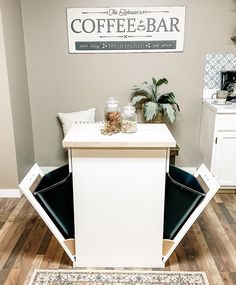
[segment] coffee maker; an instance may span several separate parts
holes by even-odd
[[[229,92],[229,94],[227,98],[227,101],[231,101],[232,103],[236,103],[236,70],[232,70],[228,71],[221,71],[221,90],[225,90]]]

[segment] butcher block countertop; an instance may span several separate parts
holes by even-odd
[[[110,136],[101,134],[101,129],[103,128],[103,124],[91,124],[74,124],[69,131],[65,137],[63,141],[63,147],[68,148],[108,148],[112,147],[123,148],[168,148],[176,146],[176,142],[174,138],[168,128],[165,124],[138,124],[136,133],[120,133],[114,134]]]

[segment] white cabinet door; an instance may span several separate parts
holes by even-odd
[[[76,263],[76,267],[153,267],[160,268],[164,266],[162,259],[163,225],[166,161],[166,149],[144,149],[92,148],[87,149],[72,149],[72,159],[75,217]]]
[[[220,184],[222,186],[235,186],[236,184],[236,132],[234,131],[232,132],[218,132],[217,134],[217,138],[215,148],[215,152],[213,164],[213,169],[214,175],[217,180]]]

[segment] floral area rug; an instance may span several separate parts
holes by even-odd
[[[30,282],[29,285],[160,285],[209,285],[205,272],[181,272],[147,271],[92,271],[70,270],[35,270]]]

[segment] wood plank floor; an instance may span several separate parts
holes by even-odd
[[[25,198],[18,199],[0,199],[0,284],[9,285],[27,285],[32,273],[35,268],[48,269],[72,269],[72,264],[69,259],[43,222]],[[206,271],[210,285],[236,284],[236,194],[217,194],[211,203],[204,211],[193,226],[172,255],[166,265],[165,271]]]

